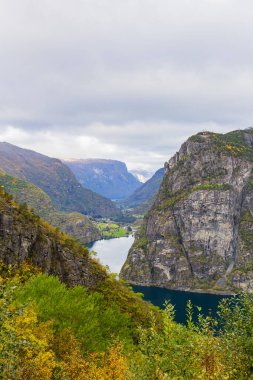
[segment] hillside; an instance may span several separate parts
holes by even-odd
[[[253,290],[253,145],[253,129],[248,129],[231,132],[225,135],[205,132],[197,134],[188,139],[165,166],[165,175],[154,204],[144,220],[143,225],[129,254],[121,273],[121,277],[133,283],[180,289],[198,289],[214,291],[220,290],[231,291],[240,289]]]
[[[101,238],[101,233],[94,223],[86,216],[76,212],[70,213],[66,213],[58,211],[53,207],[51,199],[44,191],[32,184],[12,176],[0,170],[0,184],[7,193],[12,195],[19,204],[26,204],[33,209],[35,213],[57,228],[77,239],[82,245]]]
[[[193,305],[187,304],[187,326],[175,323],[173,305],[167,304],[164,311],[160,311],[144,301],[128,287],[108,273],[98,262],[91,257],[87,249],[81,246],[70,238],[44,222],[24,206],[16,204],[9,195],[0,190],[0,334],[1,338],[0,361],[0,378],[4,380],[25,380],[29,379],[52,380],[114,380],[157,379],[178,379],[220,379],[230,378],[236,380],[250,379],[252,374],[252,353],[253,299],[244,293],[236,299],[226,300],[220,305],[221,326],[217,335],[218,321],[209,316],[205,317],[199,313],[198,323],[193,322]]]
[[[53,205],[57,210],[67,212],[78,212],[91,215],[98,217],[109,217],[120,216],[121,212],[117,208],[111,201],[81,186],[70,169],[59,160],[54,158],[51,158],[33,151],[17,147],[8,143],[0,143],[0,168],[7,173],[26,181],[30,182],[40,188],[51,198]]]
[[[124,199],[136,190],[141,184],[127,169],[126,164],[122,162],[114,160],[98,159],[82,159],[78,160],[65,160],[64,162],[73,172],[80,183],[85,187],[105,197],[112,199]]]
[[[6,266],[11,265],[16,268],[18,268],[27,262],[40,269],[45,274],[57,276],[64,283],[69,286],[81,285],[90,290],[102,293],[106,299],[111,297],[122,310],[126,311],[135,318],[142,322],[147,321],[149,311],[154,308],[150,307],[119,281],[115,280],[99,262],[91,257],[87,248],[82,246],[72,238],[52,227],[22,205],[18,205],[11,197],[2,190],[0,190],[0,259]],[[0,264],[0,271],[2,267]]]
[[[161,168],[146,182],[140,187],[130,196],[125,200],[121,203],[127,208],[131,208],[135,209],[135,214],[145,214],[149,210],[153,203],[162,181],[165,169]]]

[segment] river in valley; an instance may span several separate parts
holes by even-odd
[[[197,293],[164,289],[164,288],[140,286],[133,286],[134,291],[142,293],[144,299],[159,307],[163,308],[165,301],[167,300],[175,306],[175,318],[177,322],[184,323],[186,322],[185,312],[187,301],[190,300],[194,305],[202,308],[201,312],[205,315],[209,314],[210,312],[214,315],[216,315],[218,303],[224,296],[213,294]],[[130,236],[128,237],[117,238],[105,240],[100,240],[94,243],[89,249],[97,252],[97,257],[103,265],[107,265],[112,273],[119,273],[121,268],[125,261],[129,250],[134,240],[134,237]],[[193,308],[197,313],[197,307]]]

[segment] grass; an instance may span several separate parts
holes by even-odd
[[[111,238],[124,237],[129,235],[129,233],[128,229],[119,225],[119,224],[107,222],[97,222],[97,226],[101,233],[103,238]]]
[[[239,157],[244,157],[249,160],[253,162],[253,152],[252,147],[248,145],[245,139],[245,132],[252,136],[253,130],[249,129],[245,131],[240,130],[234,131],[223,135],[221,134],[213,134],[212,136],[218,147],[220,151],[227,154]]]

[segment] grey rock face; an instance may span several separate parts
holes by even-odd
[[[89,289],[93,288],[106,278],[107,274],[98,263],[91,259],[86,249],[80,246],[68,237],[55,232],[54,228],[47,225],[42,222],[30,219],[30,215],[26,216],[22,213],[14,206],[7,207],[0,194],[0,259],[7,265],[19,266],[25,260],[39,267],[45,273],[59,276],[60,280],[71,286],[76,285],[82,285]]]
[[[165,176],[155,201],[154,205],[144,220],[142,229],[136,237],[135,242],[121,271],[121,277],[130,282],[140,284],[160,286],[169,288],[186,289],[221,290],[232,291],[242,288],[249,290],[253,290],[253,190],[252,171],[253,167],[252,130],[245,130],[223,135],[204,133],[194,136],[181,146],[180,151],[165,164]]]

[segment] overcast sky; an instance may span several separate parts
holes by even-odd
[[[0,140],[5,141],[55,157],[64,158],[80,158],[95,157],[119,159],[125,161],[130,168],[158,169],[178,149],[183,141],[192,134],[202,130],[225,131],[248,127],[253,124],[253,0],[42,0],[0,0]]]

